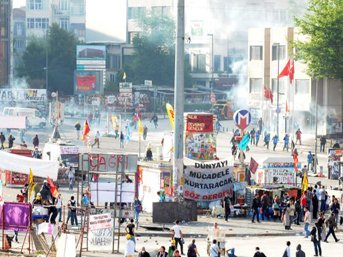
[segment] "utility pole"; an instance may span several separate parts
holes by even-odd
[[[276,110],[277,114],[277,135],[279,138],[279,115],[280,111],[279,104],[279,76],[280,70],[279,72],[280,66],[279,49],[279,45],[281,44],[277,43],[276,45],[277,49],[276,53],[277,55],[277,106]]]
[[[317,171],[317,148],[318,126],[318,80],[320,79],[316,78],[316,87],[315,96],[316,100],[315,111],[315,156],[313,162],[314,160],[314,172],[316,175]]]
[[[183,171],[183,138],[184,128],[183,124],[184,108],[184,25],[185,27],[184,18],[184,12],[185,8],[184,4],[185,0],[177,0],[177,20],[176,29],[175,64],[174,93],[175,123],[174,140],[173,177],[173,183],[174,195],[177,195],[177,191],[179,186],[181,175]]]

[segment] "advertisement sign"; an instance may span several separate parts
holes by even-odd
[[[135,173],[137,170],[137,155],[133,154],[90,154],[87,153],[80,155],[80,162],[82,165],[82,169],[85,170],[97,172],[114,172],[131,173]]]
[[[46,89],[13,89],[3,88],[5,89],[0,89],[0,101],[3,102],[45,102],[47,99]]]
[[[247,128],[251,122],[252,119],[251,114],[248,110],[241,109],[241,110],[236,111],[234,114],[234,120],[237,127],[243,130]]]
[[[75,74],[75,88],[76,92],[80,93],[84,93],[93,94],[99,91],[99,85],[101,80],[101,76],[99,71],[76,71]]]
[[[278,185],[292,185],[296,183],[296,174],[294,171],[294,162],[292,157],[275,158],[271,157],[263,162],[263,167],[264,171],[259,171],[257,174],[257,182],[261,184]]]
[[[6,180],[7,184],[18,186],[22,186],[28,183],[28,176],[29,175],[16,172],[12,172],[7,170],[6,173]]]
[[[204,35],[203,26],[203,21],[191,21],[191,36],[192,36],[195,37],[193,36],[202,37]]]
[[[112,234],[113,220],[111,217],[111,213],[104,213],[106,214],[92,215],[89,216],[88,239],[88,247],[90,251],[105,250],[111,250],[112,248]]]
[[[189,132],[208,133],[213,132],[213,115],[211,114],[187,114],[186,121],[186,131]]]
[[[72,146],[60,146],[60,149],[61,155],[64,154],[78,154],[79,152],[79,148],[80,147],[76,146],[70,145]]]
[[[341,168],[340,165],[341,165],[340,162],[343,161],[343,149],[334,149],[330,148],[329,150],[328,148],[328,162],[329,174],[329,178],[334,179],[338,179],[343,176],[343,165]]]
[[[103,62],[106,58],[106,46],[104,45],[77,45],[77,50],[76,52],[77,56],[77,60],[103,60]]]
[[[212,201],[220,199],[224,197],[225,192],[232,192],[233,186],[233,167],[229,165],[227,160],[222,161],[210,162],[195,162],[194,165],[186,165],[184,170],[185,174],[184,181],[184,198],[193,200],[198,201]]]

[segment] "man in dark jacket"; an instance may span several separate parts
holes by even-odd
[[[302,245],[298,244],[296,250],[297,250],[296,255],[296,257],[306,257],[305,253],[306,252],[302,251],[301,246]]]
[[[252,219],[252,223],[256,222],[254,220],[256,215],[257,221],[258,222],[260,222],[259,218],[259,214],[258,209],[261,205],[260,198],[259,200],[259,196],[260,195],[256,194],[254,200],[253,198],[252,206],[253,214]]]
[[[1,131],[0,134],[0,139],[1,145],[0,149],[4,149],[4,143],[6,139],[3,133]]]
[[[335,234],[334,228],[336,227],[336,220],[335,215],[332,211],[331,213],[325,221],[326,226],[329,228],[328,232],[324,241],[325,242],[327,243],[328,242],[327,240],[330,235],[331,234],[332,234],[336,242],[340,241],[339,240],[339,238],[338,240]]]
[[[33,139],[33,145],[35,149],[37,147],[38,149],[39,145],[39,139],[37,133]]]
[[[8,147],[11,148],[12,148],[14,143],[15,139],[11,134],[8,139]]]

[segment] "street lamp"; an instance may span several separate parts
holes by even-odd
[[[279,76],[280,70],[279,72],[280,66],[279,49],[280,45],[279,43],[275,43],[274,46],[276,46],[277,63],[277,105],[276,109],[277,117],[277,129],[276,133],[279,138],[279,115],[280,111],[279,104]]]
[[[207,34],[210,38],[211,36],[211,80],[210,85],[211,93],[212,95],[212,91],[214,76],[214,57],[213,59],[214,53],[213,38],[213,34]]]

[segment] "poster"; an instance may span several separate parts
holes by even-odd
[[[91,182],[90,185],[91,198],[95,205],[103,204],[106,202],[115,202],[115,186],[116,186],[114,182]],[[133,183],[122,183],[121,190],[121,200],[120,197],[120,187],[118,184],[118,189],[117,202],[128,203],[132,203],[134,202],[135,192],[135,184]]]
[[[266,159],[263,163],[263,171],[259,171],[257,174],[257,181],[259,184],[278,185],[294,185],[296,182],[296,174],[294,171],[294,161],[292,157],[281,157],[277,158],[275,157],[271,157]],[[300,164],[302,163],[298,163],[298,168]]]
[[[216,153],[216,136],[212,133],[198,133],[186,132],[185,141],[185,155],[189,158],[195,160],[213,160],[214,156]]]
[[[186,119],[186,132],[209,133],[213,132],[213,114],[187,114]]]
[[[88,250],[93,251],[99,250],[104,251],[113,249],[112,248],[112,236],[113,224],[113,220],[110,213],[106,213],[104,214],[94,215],[90,215],[89,218],[88,242]]]
[[[223,198],[225,193],[232,191],[233,185],[233,167],[229,165],[227,159],[222,161],[208,162],[195,162],[194,165],[186,165],[184,170],[185,174],[184,181],[184,198],[193,200],[198,201],[214,201]]]
[[[30,204],[22,203],[12,203],[6,202],[2,204],[0,204],[0,227],[5,229],[6,230],[10,230],[27,231],[31,225],[31,206]]]

